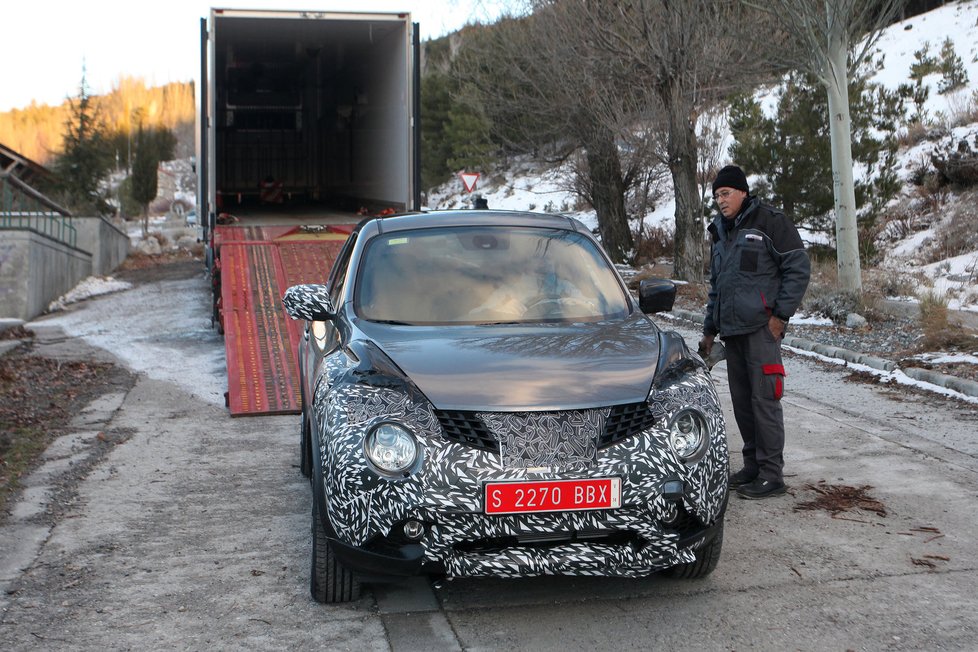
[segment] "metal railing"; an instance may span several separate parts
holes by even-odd
[[[77,229],[71,222],[71,217],[67,210],[46,199],[31,187],[10,174],[0,173],[0,229],[14,230],[28,230],[44,235],[73,247],[77,244]]]

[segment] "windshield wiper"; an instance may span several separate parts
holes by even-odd
[[[367,320],[373,323],[391,325],[415,325],[413,323],[395,320]]]

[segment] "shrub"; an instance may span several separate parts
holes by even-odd
[[[974,202],[978,193],[971,192],[964,196],[949,213],[944,221],[935,229],[934,248],[933,256],[934,262],[974,251],[978,248],[978,232],[975,228],[975,224],[978,219],[978,211],[974,207]]]
[[[914,56],[915,62],[911,64],[909,78],[919,83],[926,76],[940,71],[938,60],[934,57],[930,56],[929,51],[930,46],[929,42],[924,42],[922,48],[914,52]]]
[[[944,94],[962,87],[968,84],[969,80],[961,58],[954,50],[954,45],[949,36],[943,43],[939,65],[939,69],[942,75],[942,78],[938,86],[938,93]]]
[[[968,187],[978,185],[978,141],[978,134],[973,135],[974,146],[965,138],[961,139],[952,150],[952,142],[948,141],[941,147],[937,148],[931,156],[931,161],[937,173],[939,185],[955,185],[961,187]]]
[[[920,295],[919,310],[920,308],[919,321],[924,335],[918,346],[920,351],[929,351],[955,349],[973,344],[975,338],[964,332],[962,328],[949,322],[948,300],[945,295],[929,290]]]
[[[810,286],[804,302],[805,310],[810,313],[823,315],[838,324],[845,324],[848,313],[859,312],[864,308],[861,297],[856,294],[838,290],[837,286],[827,285]]]
[[[635,234],[635,264],[653,264],[657,259],[671,257],[674,253],[674,245],[673,234],[664,228],[656,226],[647,226]]]

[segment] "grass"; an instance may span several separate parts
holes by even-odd
[[[118,368],[111,364],[86,361],[63,361],[26,354],[20,349],[0,357],[0,519],[11,496],[20,488],[20,481],[36,464],[40,456],[51,442],[62,434],[74,415],[86,405],[93,396],[99,395],[106,386],[118,381]]]
[[[919,300],[920,315],[919,319],[924,335],[918,346],[918,351],[922,352],[941,351],[973,351],[978,343],[978,339],[959,325],[952,324],[949,319],[948,298],[944,295],[929,290],[920,295]]]
[[[44,451],[50,442],[50,437],[45,430],[35,427],[27,427],[9,428],[7,423],[0,422],[0,512],[4,511],[9,496],[19,488],[19,479],[29,470]]]

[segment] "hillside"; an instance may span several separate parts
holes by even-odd
[[[128,154],[127,139],[135,130],[138,119],[141,114],[145,126],[152,128],[165,127],[173,131],[178,140],[177,157],[188,157],[193,154],[195,109],[193,83],[172,83],[156,87],[148,87],[143,79],[125,77],[118,80],[111,93],[101,96],[94,96],[96,108],[106,127],[118,160],[124,161]],[[0,143],[43,165],[49,165],[63,149],[64,125],[69,116],[69,99],[57,106],[31,104],[27,107],[0,113]]]
[[[899,141],[897,172],[901,186],[896,198],[886,206],[875,230],[876,257],[861,261],[870,289],[881,296],[913,302],[932,293],[952,309],[978,312],[978,241],[974,224],[978,223],[978,177],[971,186],[957,183],[938,184],[932,155],[944,156],[962,149],[978,153],[978,0],[953,3],[890,26],[879,40],[875,59],[879,66],[870,80],[892,90],[910,82],[912,67],[922,58],[938,58],[945,39],[949,39],[962,63],[967,80],[961,88],[942,94],[943,75],[936,71],[923,76],[922,83],[929,91],[920,116],[911,115],[911,105],[897,134]],[[491,208],[556,212],[573,215],[595,229],[597,223],[593,210],[578,208],[579,201],[573,192],[572,167],[543,168],[526,159],[497,170],[483,171],[476,192],[485,198]],[[640,222],[644,229],[672,232],[675,206],[668,177],[658,187],[657,201]],[[463,192],[461,180],[453,180],[432,189],[428,197],[429,208],[455,208],[469,205],[472,198]],[[777,89],[758,89],[757,98],[773,98]],[[728,128],[722,124],[718,130],[726,135],[724,145],[732,143]],[[763,101],[768,111],[773,110],[773,102]],[[810,243],[818,240],[817,234],[808,234]]]

